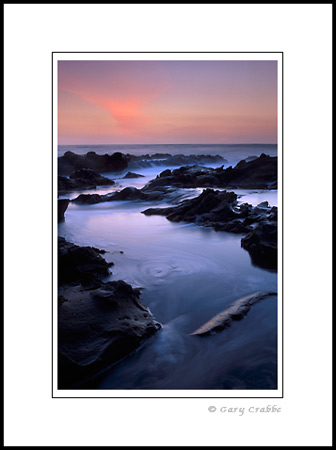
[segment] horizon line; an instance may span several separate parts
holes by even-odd
[[[120,143],[98,144],[99,143],[91,144],[87,144],[83,143],[79,144],[57,144],[57,146],[99,146],[120,145],[142,145],[146,146],[157,145],[276,145],[279,143],[256,143],[252,142],[250,143],[154,143],[156,144],[140,143],[135,144],[133,143]]]

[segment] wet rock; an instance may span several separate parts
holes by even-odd
[[[239,299],[235,302],[229,308],[218,314],[195,331],[191,333],[191,335],[204,336],[209,335],[227,328],[231,325],[233,321],[241,320],[249,311],[252,306],[257,303],[272,296],[277,294],[273,292],[259,292]]]
[[[179,192],[176,188],[168,187],[161,187],[159,186],[149,190],[147,187],[140,189],[133,187],[127,187],[121,190],[102,195],[98,194],[80,194],[79,196],[72,200],[72,202],[80,204],[86,204],[90,205],[104,202],[119,201],[135,201],[139,200],[144,201],[155,201],[164,200],[168,202],[175,202],[190,194],[189,192]]]
[[[197,166],[187,167],[181,167],[172,171],[167,170],[163,172],[155,179],[149,182],[150,189],[156,186],[172,186],[185,188],[208,187],[250,189],[276,189],[277,183],[277,157],[271,157],[262,153],[260,157],[249,161],[241,160],[233,169],[231,166],[226,169],[222,166],[215,169]]]
[[[97,278],[102,278],[108,276],[110,273],[109,269],[110,265],[100,255],[101,251],[93,247],[81,247],[67,241],[62,237],[58,237],[58,284],[60,285],[64,283],[75,282],[87,283]]]
[[[60,175],[68,175],[79,169],[91,169],[99,173],[114,172],[119,172],[125,170],[128,165],[129,158],[125,155],[119,152],[116,152],[110,155],[107,154],[103,155],[99,155],[94,152],[89,152],[85,155],[79,155],[69,151],[62,156],[58,158],[58,170]]]
[[[71,174],[69,178],[62,176],[58,176],[58,191],[70,191],[82,189],[94,189],[98,186],[105,185],[111,185],[115,184],[113,180],[102,176],[90,169],[79,169]]]
[[[212,164],[222,164],[227,161],[220,155],[186,155],[182,154],[172,155],[168,153],[158,153],[151,155],[148,154],[144,155],[126,155],[129,159],[129,168],[145,168],[159,166],[174,166]]]
[[[99,194],[80,194],[79,196],[72,200],[72,202],[80,204],[86,204],[91,205],[99,203],[103,201],[102,198],[103,196]]]
[[[103,283],[96,289],[83,290],[81,286],[63,285],[60,289],[60,295],[64,299],[58,313],[58,375],[59,389],[75,388],[88,378],[128,355],[158,330],[161,326],[154,319],[151,313],[139,300],[140,292],[123,281],[114,281],[107,283]]]
[[[58,199],[58,222],[61,222],[65,220],[65,219],[64,215],[68,207],[70,200],[68,199]]]
[[[80,181],[89,185],[101,186],[104,185],[112,185],[116,183],[112,180],[106,177],[104,177],[94,171],[95,170],[89,169],[80,169],[75,171],[70,175],[70,179]]]
[[[100,255],[103,251],[93,247],[80,247],[67,241],[59,236],[58,246],[58,389],[69,389],[78,387],[86,380],[126,356],[133,351],[161,327],[155,320],[150,311],[140,302],[140,290],[133,288],[122,280],[106,282],[101,280],[108,274],[111,263],[107,263]]]
[[[277,269],[277,222],[275,221],[266,220],[257,224],[255,228],[246,235],[241,241],[241,246],[249,252],[253,264],[263,268],[276,271]]]
[[[264,269],[273,270],[277,270],[277,208],[269,206],[267,202],[262,203],[255,207],[246,203],[239,205],[237,203],[237,196],[234,192],[224,191],[215,191],[211,189],[205,189],[201,195],[190,200],[186,200],[174,207],[162,208],[150,208],[142,212],[144,215],[161,215],[166,216],[168,220],[175,222],[183,221],[213,228],[217,231],[247,234],[241,241],[241,246],[248,251],[251,257],[252,263]]]
[[[221,221],[235,216],[235,213],[232,208],[236,203],[237,196],[234,192],[220,191],[215,191],[211,189],[206,189],[197,197],[193,199],[184,201],[175,207],[163,208],[153,208],[142,211],[146,215],[163,215],[167,217],[167,219],[176,222],[183,221],[196,223],[211,226],[214,220]]]
[[[62,176],[58,176],[58,190],[59,192],[66,191],[72,191],[82,189],[95,189],[97,185],[91,184],[89,183],[84,180],[75,180]]]
[[[136,178],[144,177],[144,175],[139,174],[132,172],[127,172],[127,173],[123,178],[123,179]]]
[[[127,187],[119,191],[114,193],[110,196],[110,200],[135,200],[144,199],[144,196],[142,192],[138,189],[134,187]]]

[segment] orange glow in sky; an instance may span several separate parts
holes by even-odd
[[[58,140],[60,145],[83,144],[159,144],[194,143],[277,143],[277,61],[58,61]]]

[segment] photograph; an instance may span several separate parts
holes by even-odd
[[[332,157],[332,4],[97,4],[4,4],[4,364],[4,446],[147,447],[213,447],[332,446]],[[321,214],[306,214],[317,206]]]
[[[57,60],[57,170],[57,382],[59,390],[183,390],[236,391],[278,391],[278,307],[278,104],[279,60],[193,60],[154,60],[63,60],[60,54]]]

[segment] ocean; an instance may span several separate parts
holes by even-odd
[[[115,152],[130,153],[128,154],[136,155],[162,153],[169,153],[173,155],[179,154],[190,155],[194,154],[197,155],[205,154],[214,155],[220,155],[229,161],[230,164],[234,164],[247,157],[252,156],[258,156],[263,153],[273,156],[277,156],[277,144],[156,144],[118,145],[115,144],[111,145],[58,145],[58,156],[62,156],[67,151],[71,151],[77,154],[83,155],[92,150],[98,154],[111,154]]]
[[[161,216],[145,216],[141,212],[147,208],[168,206],[163,202],[116,201],[91,205],[70,204],[65,216],[66,220],[58,225],[58,234],[70,242],[83,246],[92,246],[106,250],[105,259],[114,263],[110,280],[123,280],[135,287],[142,287],[142,302],[149,307],[155,318],[162,324],[163,328],[134,353],[84,387],[88,389],[116,390],[121,389],[220,389],[224,390],[259,389],[277,389],[277,298],[273,297],[254,306],[243,320],[235,322],[229,329],[205,338],[190,336],[191,332],[228,307],[238,298],[260,291],[277,291],[277,274],[252,265],[249,254],[242,248],[240,242],[242,235],[216,231],[192,224],[174,223]],[[120,151],[139,155],[150,153],[219,154],[231,162],[263,153],[277,155],[277,145],[114,145],[110,146],[60,146],[59,151],[62,155],[67,150],[83,154],[92,151],[102,154]],[[122,179],[124,173],[103,175],[115,179],[116,185],[98,187],[94,190],[84,190],[62,195],[58,198],[73,198],[82,193],[104,194],[130,186],[141,188],[167,167],[156,166],[140,170],[144,178]],[[248,202],[254,205],[266,200],[272,205],[277,205],[277,191],[237,190],[240,202]],[[190,196],[197,196],[203,189],[190,189]]]

